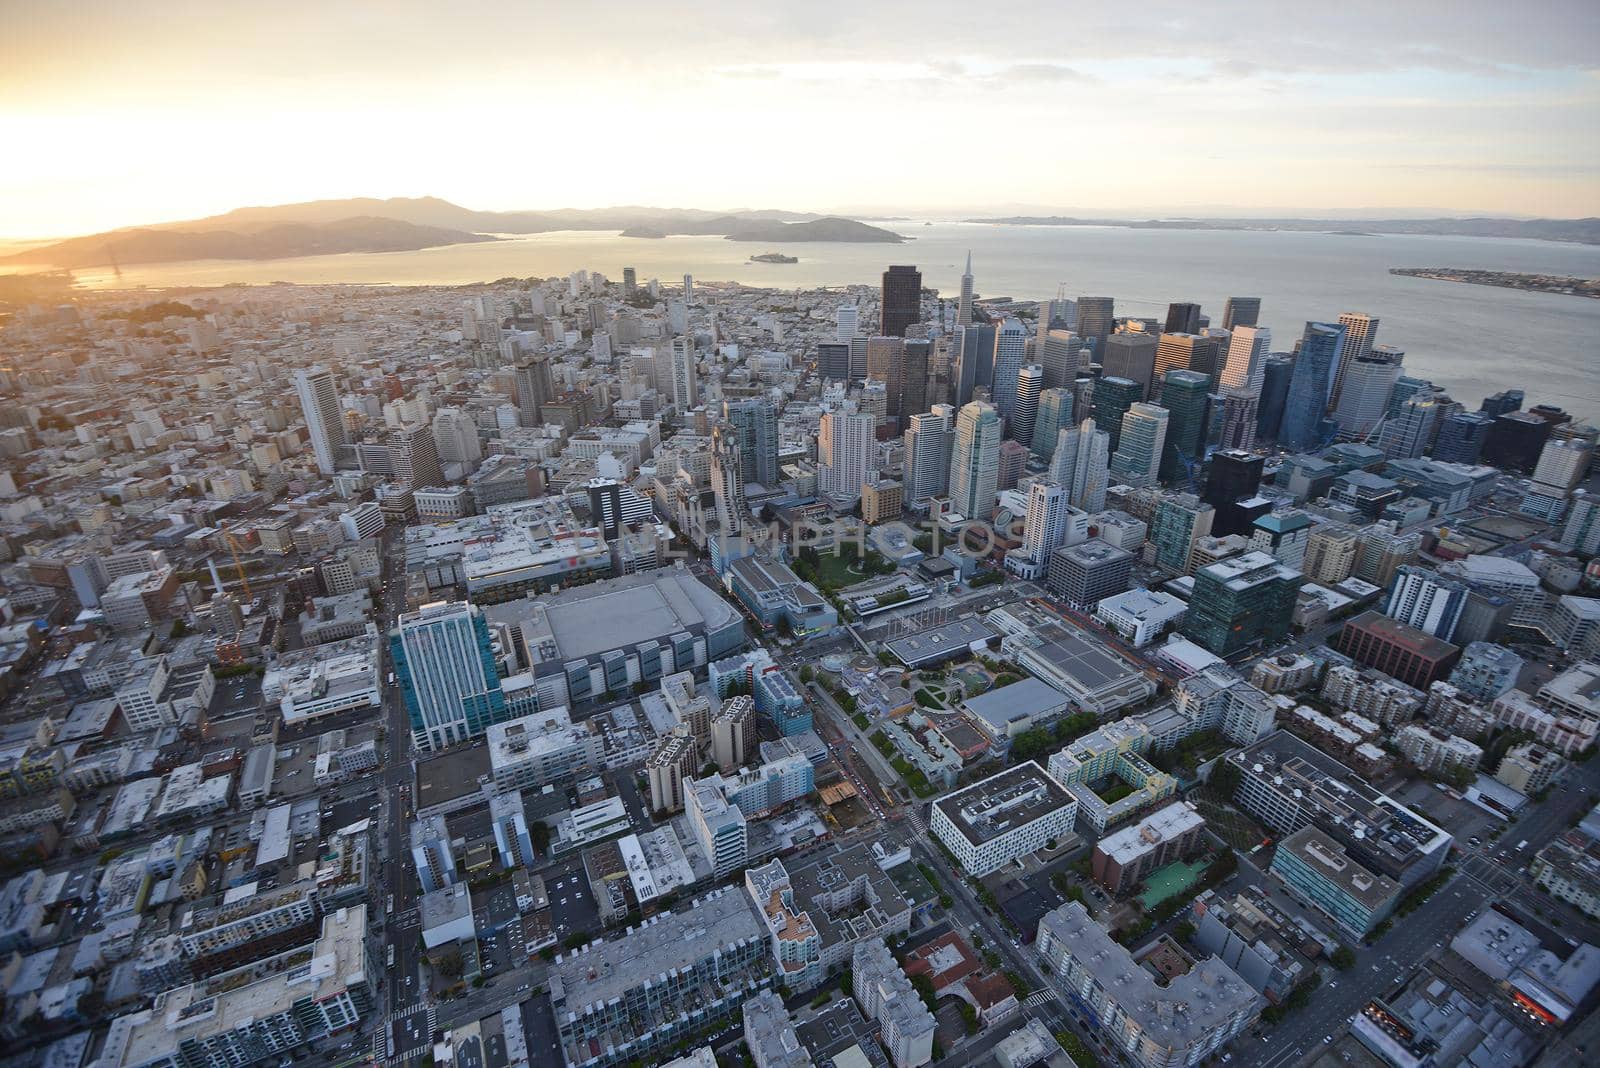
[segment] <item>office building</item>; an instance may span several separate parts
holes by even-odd
[[[1095,351],[1098,356],[1103,350],[1104,344],[1115,328],[1114,298],[1110,297],[1080,296],[1077,301],[1077,330],[1080,336],[1093,340],[1095,344]]]
[[[1519,507],[1520,513],[1549,522],[1557,522],[1564,516],[1573,493],[1588,473],[1594,450],[1594,443],[1580,438],[1552,438],[1543,448],[1529,487]]]
[[[496,652],[482,610],[467,602],[437,602],[400,615],[389,639],[395,675],[405,703],[415,745],[423,749],[438,749],[483,735],[489,725],[507,720],[507,708],[496,664]]]
[[[1019,320],[1008,318],[996,329],[991,388],[992,400],[1002,419],[1009,424],[1014,420],[1020,373],[1026,361],[1028,340],[1026,329]]]
[[[948,848],[968,874],[980,878],[1023,856],[1034,852],[1050,840],[1067,835],[1073,827],[1077,812],[1076,800],[1035,762],[1030,760],[934,801],[930,830]]]
[[[1183,634],[1214,654],[1226,658],[1253,645],[1266,649],[1283,641],[1289,634],[1296,598],[1304,576],[1265,553],[1253,551],[1198,569],[1188,611],[1180,627]]]
[[[1164,986],[1075,901],[1049,912],[1039,922],[1034,950],[1066,992],[1073,1008],[1085,1017],[1091,1033],[1100,1035],[1139,1068],[1175,1068],[1202,1063],[1254,1023],[1267,1002],[1217,956],[1202,960]]]
[[[955,407],[959,408],[972,401],[976,388],[991,390],[993,385],[993,371],[996,343],[996,329],[989,325],[975,325],[956,330],[952,337],[953,398]]]
[[[1067,387],[1073,383],[1083,367],[1081,339],[1071,329],[1046,329],[1041,334],[1039,360],[1043,370],[1043,384],[1046,389]]]
[[[318,470],[325,475],[332,475],[337,467],[340,447],[349,443],[343,412],[332,374],[323,367],[316,366],[295,371],[295,386]]]
[[[1026,364],[1017,371],[1013,409],[1007,424],[1007,432],[1009,439],[1031,447],[1037,423],[1043,372],[1038,364]]]
[[[1008,490],[1015,489],[1025,471],[1028,458],[1028,450],[1016,441],[1008,439],[1001,441],[998,454],[996,490]]]
[[[1343,329],[1345,337],[1342,356],[1335,371],[1330,402],[1335,405],[1340,401],[1348,370],[1352,368],[1354,361],[1366,359],[1373,351],[1380,319],[1363,313],[1343,313],[1338,318],[1338,325]]]
[[[1251,526],[1249,546],[1251,551],[1264,552],[1288,567],[1303,572],[1303,566],[1313,521],[1305,512],[1291,509],[1286,511],[1264,514],[1256,518]]]
[[[1281,428],[1276,438],[1284,447],[1304,450],[1317,448],[1332,438],[1332,425],[1326,416],[1335,375],[1342,358],[1344,342],[1344,327],[1323,323],[1307,322],[1286,395]]]
[[[835,314],[836,325],[834,341],[847,344],[860,335],[859,322],[859,308],[853,303],[844,303],[839,306]]]
[[[1174,595],[1142,589],[1132,589],[1102,598],[1094,603],[1094,617],[1116,632],[1136,648],[1141,648],[1153,642],[1182,617],[1187,609],[1187,603]]]
[[[1264,442],[1279,442],[1284,417],[1288,402],[1289,389],[1292,383],[1295,360],[1291,354],[1276,353],[1268,356],[1262,367],[1262,381],[1258,403],[1257,440]]]
[[[1155,548],[1155,564],[1173,574],[1184,574],[1188,572],[1195,545],[1202,539],[1210,535],[1215,515],[1215,509],[1191,493],[1170,494],[1160,501],[1151,528],[1150,539]]]
[[[1248,450],[1255,447],[1259,420],[1259,393],[1254,389],[1225,388],[1221,396],[1221,407],[1220,416],[1213,407],[1212,419],[1214,423],[1220,419],[1220,426],[1216,428],[1216,443],[1219,448]]]
[[[886,337],[905,337],[908,327],[921,321],[921,299],[922,277],[916,266],[892,265],[882,274],[879,335]]]
[[[1472,465],[1478,463],[1493,422],[1493,418],[1484,412],[1450,412],[1440,420],[1431,455],[1437,461]]]
[[[1153,371],[1152,398],[1165,404],[1164,394],[1166,378],[1169,372],[1183,370],[1206,376],[1209,385],[1219,371],[1221,338],[1182,333],[1164,333],[1159,336]]]
[[[824,380],[838,382],[847,382],[851,379],[850,366],[850,345],[848,341],[820,342],[816,350],[816,363],[818,376]]]
[[[1401,375],[1403,353],[1391,347],[1381,346],[1368,352],[1353,356],[1347,352],[1341,364],[1341,380],[1334,413],[1342,437],[1351,440],[1363,440],[1384,420],[1393,390]]]
[[[855,948],[851,959],[852,991],[864,1017],[878,1024],[880,1037],[894,1068],[915,1068],[932,1062],[936,1021],[918,993],[880,938],[859,943]]]
[[[1205,485],[1201,498],[1217,509],[1211,533],[1220,536],[1249,533],[1254,517],[1271,504],[1257,499],[1264,463],[1263,458],[1241,450],[1224,448],[1212,454],[1207,466]]]
[[[1200,304],[1187,302],[1169,303],[1164,328],[1166,333],[1177,333],[1198,334],[1201,329],[1202,310]]]
[[[745,477],[743,473],[742,455],[736,435],[730,428],[716,426],[712,428],[712,440],[710,474],[719,532],[724,539],[735,539],[742,536],[749,514],[744,493]]]
[[[1438,569],[1439,574],[1465,581],[1480,592],[1486,591],[1502,595],[1512,601],[1511,624],[1536,628],[1546,621],[1550,605],[1537,575],[1525,563],[1506,557],[1475,554],[1443,563]]]
[[[1227,349],[1218,376],[1221,386],[1239,389],[1259,390],[1264,376],[1265,362],[1270,352],[1271,332],[1267,327],[1241,326],[1232,330]]]
[[[866,482],[862,488],[861,502],[863,522],[870,526],[899,518],[904,504],[903,485],[899,481],[880,479]]]
[[[1361,580],[1386,589],[1399,566],[1415,560],[1420,551],[1422,540],[1420,532],[1400,534],[1395,523],[1391,521],[1383,521],[1360,529],[1356,537],[1356,557],[1353,574]]]
[[[1098,429],[1092,419],[1086,419],[1077,427],[1064,427],[1058,432],[1056,445],[1050,458],[1049,479],[1065,487],[1069,493],[1069,504],[1082,511],[1093,513],[1103,509],[1109,473],[1109,434]]]
[[[927,413],[915,414],[910,417],[910,426],[904,437],[904,456],[903,493],[905,501],[914,503],[945,495],[949,487],[950,460],[955,436],[956,409],[946,404],[936,404]]]
[[[1447,676],[1461,655],[1459,647],[1375,611],[1369,611],[1346,623],[1334,644],[1338,650],[1364,666],[1372,667],[1417,689],[1426,689],[1431,683]]]
[[[1101,351],[1102,377],[1117,377],[1138,383],[1142,390],[1136,401],[1149,399],[1154,380],[1158,343],[1156,335],[1140,332],[1122,332],[1107,337]]]
[[[682,418],[699,404],[699,392],[697,360],[693,336],[684,335],[672,338],[670,359],[671,393],[672,403]]]
[[[1385,456],[1393,460],[1420,457],[1431,447],[1436,430],[1447,403],[1442,394],[1430,392],[1420,392],[1405,400],[1386,422],[1379,438],[1378,446]]]
[[[1078,544],[1057,548],[1047,558],[1048,575],[1046,583],[1051,592],[1077,609],[1087,611],[1098,602],[1128,590],[1135,558],[1132,553],[1108,544],[1100,539],[1092,539]]]
[[[1487,434],[1482,453],[1482,461],[1489,465],[1522,473],[1531,472],[1536,466],[1543,449],[1551,434],[1551,423],[1532,412],[1512,411],[1496,416]]]
[[[1225,302],[1221,328],[1235,332],[1242,327],[1255,327],[1259,320],[1261,297],[1229,297]]]
[[[1062,430],[1073,428],[1073,392],[1064,388],[1048,388],[1041,392],[1038,399],[1037,414],[1030,439],[1033,458],[1048,464],[1051,460]]]
[[[849,407],[823,412],[818,432],[818,488],[822,493],[842,499],[857,499],[868,476],[875,450],[875,430],[873,416]]]
[[[1403,888],[1392,879],[1363,865],[1350,849],[1315,826],[1305,826],[1290,834],[1278,844],[1270,868],[1294,896],[1335,922],[1341,931],[1351,938],[1363,938],[1392,913],[1403,893]]]
[[[1119,432],[1107,441],[1113,451],[1109,465],[1109,474],[1118,482],[1135,487],[1150,487],[1157,483],[1166,448],[1166,441],[1169,430],[1169,412],[1165,407],[1144,402],[1134,402],[1120,418]],[[1100,425],[1100,411],[1097,403],[1095,422]]]
[[[555,390],[548,358],[540,356],[523,359],[513,364],[511,370],[519,427],[537,427],[544,424],[543,407],[555,400]]]
[[[1203,458],[1209,400],[1210,376],[1191,370],[1173,369],[1164,374],[1161,405],[1169,413],[1159,467],[1159,476],[1162,481],[1192,482],[1191,470],[1197,470]]]
[[[1103,376],[1095,380],[1092,389],[1092,414],[1096,425],[1110,434],[1110,449],[1114,454],[1119,445],[1121,428],[1124,416],[1134,404],[1142,401],[1145,387],[1133,380],[1114,376]]]
[[[993,513],[998,490],[1000,435],[1000,418],[995,406],[979,402],[972,402],[960,409],[956,422],[950,469],[949,495],[955,512],[972,519],[986,519]]]

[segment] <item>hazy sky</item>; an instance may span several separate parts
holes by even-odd
[[[1080,2],[954,3],[920,0],[502,3],[327,2],[0,2],[0,235],[51,235],[211,214],[238,206],[328,197],[436,194],[475,208],[595,207],[610,204],[851,211],[1300,212],[1353,209],[1431,209],[1567,216],[1600,214],[1600,3],[1595,0],[1344,0],[1315,3]]]

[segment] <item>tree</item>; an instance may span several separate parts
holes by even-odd
[[[965,1001],[959,1001],[958,1005],[967,1036],[976,1034],[980,1027],[977,1010],[972,1005]]]
[[[1213,765],[1208,780],[1209,785],[1224,797],[1231,797],[1236,790],[1241,780],[1241,774],[1237,766],[1229,760],[1223,760]]]
[[[435,966],[441,975],[451,979],[461,978],[464,968],[464,959],[459,949],[452,948],[441,958],[437,961]]]
[[[1180,942],[1186,942],[1192,939],[1196,931],[1195,924],[1186,920],[1180,922],[1174,926],[1173,933]]]
[[[1355,965],[1356,959],[1354,951],[1347,946],[1341,946],[1330,956],[1330,961],[1338,970],[1347,970]]]
[[[551,832],[547,824],[537,820],[531,824],[529,828],[531,839],[536,851],[542,854],[548,852]]]

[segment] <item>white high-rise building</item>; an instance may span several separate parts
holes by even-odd
[[[445,406],[436,412],[432,422],[432,429],[439,459],[447,463],[462,464],[470,471],[476,469],[482,458],[482,447],[475,420],[463,409]]]
[[[1551,439],[1544,447],[1535,469],[1530,487],[1519,509],[1524,514],[1537,517],[1553,523],[1565,515],[1572,493],[1587,475],[1595,447],[1585,439],[1573,437]]]
[[[1016,386],[1016,397],[1013,414],[1008,426],[1008,437],[1023,444],[1031,444],[1037,419],[1043,374],[1041,366],[1037,364],[1028,364],[1019,369]]]
[[[1344,329],[1345,335],[1341,355],[1333,376],[1329,399],[1330,407],[1337,405],[1348,369],[1356,359],[1366,357],[1372,350],[1380,320],[1376,317],[1363,313],[1343,313],[1338,318],[1338,322]]]
[[[1157,484],[1160,461],[1166,438],[1169,414],[1167,408],[1145,402],[1135,402],[1124,415],[1119,438],[1119,447],[1110,460],[1110,472],[1121,482],[1133,487],[1148,487]]]
[[[1006,319],[995,332],[995,344],[991,391],[992,400],[1000,417],[1010,421],[1014,414],[1019,374],[1026,360],[1028,337],[1023,324],[1015,319]]]
[[[694,298],[692,274],[685,273],[683,277],[683,285],[684,301],[685,305],[692,305]]]
[[[836,341],[842,343],[848,343],[859,336],[859,309],[854,303],[847,303],[839,306],[836,312]]]
[[[993,513],[997,496],[999,447],[1001,439],[999,415],[994,405],[981,402],[971,402],[961,408],[957,418],[951,462],[949,492],[954,510],[969,518],[986,519]]]
[[[1360,357],[1344,357],[1342,386],[1333,412],[1342,436],[1348,439],[1361,439],[1369,435],[1385,415],[1391,394],[1402,372],[1403,352],[1390,346],[1374,346]]]
[[[859,497],[862,485],[867,481],[872,457],[875,451],[875,421],[870,414],[849,407],[825,412],[821,419],[818,436],[818,487],[824,494],[850,498]]]
[[[1271,333],[1269,327],[1241,326],[1232,330],[1220,376],[1221,385],[1225,387],[1259,389],[1264,375],[1264,364],[1271,347]]]
[[[331,372],[322,367],[316,366],[295,371],[295,384],[318,469],[325,475],[331,475],[336,471],[339,447],[348,443],[342,409]]]
[[[908,502],[925,500],[945,494],[948,490],[950,463],[956,417],[956,410],[948,404],[935,404],[928,413],[911,415],[909,428],[904,436],[902,492]]]
[[[1069,491],[1064,487],[1048,481],[1037,481],[1030,485],[1024,526],[1022,549],[1025,556],[1036,563],[1043,564],[1048,562],[1050,553],[1063,544],[1066,538],[1069,517],[1072,513]]]
[[[1060,431],[1049,471],[1049,479],[1068,489],[1071,506],[1092,513],[1104,510],[1109,464],[1109,433],[1097,429],[1094,419],[1085,419],[1075,428],[1065,428]]]
[[[963,327],[971,325],[974,285],[974,278],[972,272],[971,254],[969,249],[966,262],[966,266],[960,281],[960,292],[957,309],[957,325]]]
[[[742,533],[747,512],[743,490],[744,482],[737,434],[727,427],[720,425],[712,428],[711,477],[715,505],[721,533],[724,538],[738,538]]]
[[[672,340],[671,369],[673,401],[681,418],[698,404],[698,388],[695,349],[693,339],[687,336],[679,336]]]

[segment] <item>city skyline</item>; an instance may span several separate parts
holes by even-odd
[[[483,2],[430,21],[420,7],[236,10],[202,28],[143,9],[82,15],[32,10],[0,46],[0,135],[24,150],[0,184],[0,236],[48,237],[192,218],[241,206],[349,196],[439,196],[490,211],[644,203],[665,206],[739,205],[849,214],[1015,212],[1275,214],[1474,213],[1561,217],[1600,214],[1600,158],[1591,132],[1600,101],[1595,61],[1600,19],[1588,5],[1555,2],[1517,13],[1490,5],[1353,5],[1307,14],[1247,3],[1204,19],[1184,7],[1147,3],[1134,15],[1098,6],[1062,19],[1028,5],[984,17],[982,35],[951,35],[936,11],[896,20],[893,11],[779,9],[755,18],[704,7],[692,21],[676,10],[536,11]],[[978,176],[923,165],[914,151],[878,163],[870,186],[850,169],[787,165],[808,138],[846,128],[869,97],[884,127],[977,128],[1006,113],[1036,164]],[[654,167],[648,181],[550,137],[529,135],[540,120],[554,129],[570,123],[624,133],[616,151],[639,159],[682,154],[685,134],[738,130],[740,167]],[[450,146],[497,144],[497,165],[467,168]],[[1137,150],[1141,167],[1085,165],[1089,143],[1108,161]],[[498,39],[532,41],[530,53],[481,48],[486,28]]]

